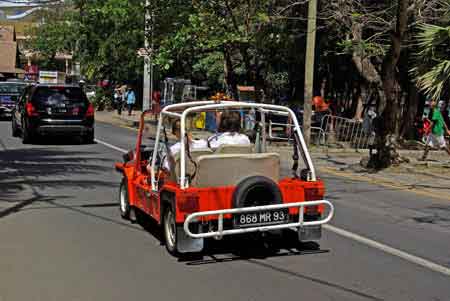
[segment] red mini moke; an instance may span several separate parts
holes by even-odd
[[[333,205],[324,198],[324,183],[316,177],[315,170],[305,143],[295,114],[287,107],[265,104],[248,103],[231,101],[223,102],[204,101],[168,105],[160,113],[155,138],[150,142],[146,118],[152,113],[149,111],[142,114],[135,150],[125,155],[123,163],[116,163],[116,168],[123,176],[119,192],[120,210],[122,218],[129,219],[132,211],[138,209],[152,218],[162,227],[166,248],[173,255],[202,251],[205,239],[212,238],[219,239],[226,235],[236,235],[245,233],[281,230],[286,231],[296,230],[300,241],[318,240],[321,236],[321,225],[330,221],[334,211]],[[259,112],[259,117],[252,132],[252,143],[244,145],[224,144],[214,149],[208,146],[202,149],[189,147],[190,135],[200,131],[188,129],[192,115],[211,112],[215,117],[219,111],[232,111],[233,109],[244,115],[246,111]],[[288,116],[292,123],[292,159],[289,157],[281,159],[280,153],[268,150],[265,119],[267,114],[276,114]],[[176,154],[171,153],[166,130],[168,120],[179,120],[181,134],[178,142],[180,151]],[[280,177],[283,170],[282,162],[293,160],[292,176]],[[170,169],[164,168],[164,162],[170,158]]]

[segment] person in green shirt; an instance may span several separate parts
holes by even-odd
[[[432,100],[430,105],[431,109],[431,132],[428,137],[427,140],[423,156],[422,155],[422,160],[426,160],[429,151],[432,146],[437,147],[446,151],[450,156],[450,147],[448,147],[446,141],[444,137],[444,133],[448,133],[450,136],[450,132],[445,123],[442,115],[440,111],[436,106],[437,102],[434,100]]]

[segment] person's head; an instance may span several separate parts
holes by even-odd
[[[180,119],[178,119],[174,121],[172,125],[172,134],[176,136],[178,140],[181,136],[181,123]]]
[[[440,102],[439,100],[438,107],[441,111],[443,111],[445,110],[445,101],[441,100]]]
[[[430,108],[434,109],[436,107],[437,103],[437,101],[433,99],[433,100],[430,101]]]
[[[239,132],[241,128],[241,120],[239,112],[233,111],[227,111],[222,114],[219,126],[219,132]]]

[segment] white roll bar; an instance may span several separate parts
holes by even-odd
[[[220,102],[218,103],[214,101],[195,101],[170,105],[163,108],[160,114],[155,145],[155,150],[157,150],[160,138],[160,133],[162,125],[162,120],[164,115],[180,118],[181,134],[180,169],[180,185],[181,189],[187,189],[189,184],[187,183],[185,161],[186,163],[185,137],[186,131],[185,127],[187,115],[194,112],[198,112],[216,109],[237,108],[250,108],[261,109],[264,114],[264,110],[279,112],[285,112],[291,117],[294,129],[298,134],[300,141],[300,145],[297,147],[301,147],[306,160],[305,163],[310,171],[311,175],[311,181],[316,181],[316,173],[309,153],[303,137],[301,129],[295,114],[291,109],[287,107],[269,104],[253,103],[230,101]],[[151,175],[152,183],[152,189],[156,190],[155,174],[156,156],[155,151],[152,160],[152,171]],[[181,114],[175,113],[176,109],[182,109],[185,108]]]

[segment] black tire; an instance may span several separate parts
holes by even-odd
[[[12,131],[12,136],[15,137],[19,137],[20,135],[20,131],[17,125],[17,123],[14,117],[13,116],[11,121]]]
[[[123,218],[127,220],[130,220],[130,215],[131,207],[129,201],[128,186],[127,179],[124,177],[121,182],[119,189],[119,208],[122,219]]]
[[[94,142],[95,137],[94,132],[94,130],[91,130],[93,131],[87,133],[87,134],[84,135],[82,140],[84,144],[93,144]]]
[[[233,194],[233,202],[234,208],[248,207],[255,206],[267,205],[280,204],[282,203],[282,197],[281,193],[277,184],[270,179],[266,177],[260,176],[254,176],[245,179],[238,184]]]
[[[34,139],[33,133],[32,133],[30,129],[28,129],[25,125],[22,130],[22,140],[23,144],[27,144],[31,143]]]
[[[175,218],[175,212],[171,205],[167,205],[164,211],[163,222],[163,232],[165,244],[167,251],[172,255],[176,257],[180,255],[177,248],[177,238],[176,227],[177,229]]]

